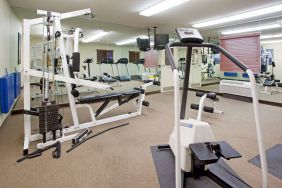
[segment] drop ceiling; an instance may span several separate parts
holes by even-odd
[[[86,35],[91,35],[95,30],[100,29],[111,31],[114,33],[107,38],[107,42],[114,43],[123,39],[145,33],[145,28],[154,26],[158,27],[158,31],[164,33],[174,33],[174,29],[177,27],[188,27],[195,23],[199,22],[231,15],[268,6],[282,3],[282,0],[191,0],[186,3],[163,12],[150,17],[139,16],[138,12],[160,1],[160,0],[102,0],[69,0],[65,1],[61,0],[9,0],[9,1],[15,12],[20,19],[36,17],[36,10],[39,9],[61,12],[67,12],[87,8],[91,8],[95,15],[94,21],[90,22],[86,19],[78,18],[64,21],[65,28],[70,27],[81,27],[84,31]],[[222,25],[200,29],[204,36],[214,38],[218,37],[220,31],[233,27],[247,27],[253,25],[268,23],[282,20],[282,12],[274,14],[247,20],[243,22],[236,22],[226,25]],[[273,30],[272,32],[279,32],[279,30]],[[268,31],[264,33],[270,33]]]

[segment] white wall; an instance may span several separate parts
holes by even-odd
[[[275,66],[274,71],[275,79],[280,79],[282,82],[282,43],[277,43],[273,44],[267,44],[261,45],[266,49],[273,49],[274,51],[274,56],[273,61],[275,62],[276,68]]]
[[[17,68],[17,70],[21,70],[17,63],[18,45],[18,32],[22,33],[21,32],[21,23],[16,16],[10,7],[9,3],[5,0],[0,0],[0,31],[1,35],[0,40],[0,76],[2,76],[6,74],[6,68],[8,71],[8,73],[15,72],[15,68]],[[7,115],[5,114],[0,114],[0,127]]]
[[[1,35],[0,50],[0,76],[3,76],[5,73],[5,68],[9,68],[10,62],[10,34],[9,30],[10,26],[10,13],[11,11],[8,2],[5,0],[0,0],[0,31]]]
[[[7,68],[9,73],[14,71],[16,66],[17,69],[18,67],[17,63],[18,37],[18,32],[22,33],[21,32],[21,23],[11,9],[10,6],[6,0],[0,0],[0,31],[1,35],[0,50],[0,76],[3,76],[5,73],[5,69]]]

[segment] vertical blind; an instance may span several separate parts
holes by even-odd
[[[260,71],[260,34],[258,33],[251,33],[253,34],[249,34],[237,36],[226,36],[220,37],[220,45],[243,63],[255,73],[259,73]],[[222,54],[220,56],[220,70],[224,72],[241,72],[243,71],[230,61],[227,57]]]

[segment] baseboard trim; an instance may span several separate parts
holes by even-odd
[[[4,115],[1,115],[0,123],[0,127],[3,125],[7,118],[10,114],[13,114],[13,109],[18,100],[19,100],[20,96],[18,96],[14,101],[14,102],[10,109],[8,113],[1,113]]]

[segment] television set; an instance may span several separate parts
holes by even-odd
[[[169,44],[169,34],[155,34],[154,41],[154,49],[157,50],[161,50],[165,49],[165,46],[168,42]]]

